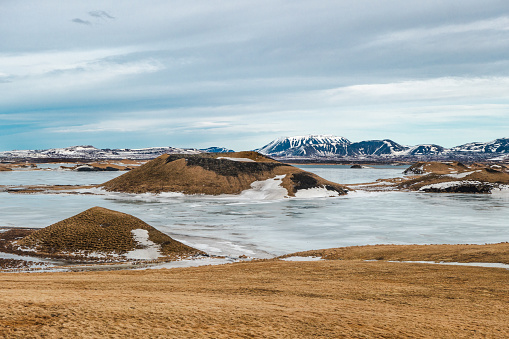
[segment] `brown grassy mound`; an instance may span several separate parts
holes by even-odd
[[[301,256],[305,257],[309,256],[320,257],[327,260],[383,260],[406,261],[467,262],[502,263],[509,264],[509,243],[505,243],[478,245],[465,244],[449,245],[379,245],[357,246],[316,250],[295,253],[282,256],[281,258],[296,256]]]
[[[238,153],[218,154],[211,153],[194,155],[179,154],[163,155],[147,163],[101,185],[105,190],[110,191],[132,193],[142,193],[181,192],[187,194],[206,194],[210,195],[229,194],[238,194],[251,187],[252,182],[270,179],[278,175],[286,175],[282,182],[282,186],[287,189],[289,195],[293,196],[297,190],[318,187],[324,187],[328,190],[335,191],[341,194],[346,194],[346,190],[343,186],[326,180],[316,175],[286,164],[281,163],[255,152],[236,152]],[[223,157],[249,159],[253,161],[232,161]]]
[[[458,172],[458,173],[470,170],[467,166],[459,162],[417,162],[404,171],[405,174],[424,174],[428,173],[443,174],[448,174],[452,172]]]
[[[2,293],[0,300],[0,337],[5,338],[471,338],[509,338],[509,315],[506,308],[509,303],[509,271],[505,269],[378,262],[337,261],[303,262],[266,261],[217,266],[166,270],[65,273],[0,274]]]
[[[38,255],[47,255],[65,257],[67,252],[82,253],[90,253],[94,252],[123,254],[139,247],[133,237],[132,230],[139,229],[148,230],[149,240],[161,246],[161,253],[170,257],[176,257],[194,255],[202,252],[178,242],[137,218],[130,215],[99,207],[93,207],[81,213],[40,230],[34,232],[17,242],[19,246],[36,249]]]

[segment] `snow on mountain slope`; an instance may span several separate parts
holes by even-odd
[[[408,148],[388,139],[383,140],[372,140],[364,141],[353,143],[349,146],[347,154],[352,156],[357,155],[376,155],[380,156],[387,155],[399,154]]]
[[[387,155],[396,154],[405,151],[406,147],[387,139],[383,140],[372,140],[353,143],[344,137],[315,135],[279,138],[264,146],[256,151],[266,155],[284,157],[318,157],[341,156]]]
[[[197,154],[205,152],[200,150],[169,147],[158,147],[135,149],[99,149],[92,146],[72,146],[72,147],[43,150],[19,150],[0,152],[0,158],[29,158],[34,159],[38,158],[43,159],[87,159],[91,160],[102,159],[150,159],[155,158],[163,154]]]
[[[436,144],[427,144],[412,146],[403,146],[389,139],[379,140],[371,140],[356,142],[352,142],[342,137],[315,135],[279,138],[256,150],[265,155],[281,158],[290,158],[294,157],[299,158],[333,158],[342,157],[352,159],[359,159],[367,157],[398,158],[417,158],[421,159],[425,157],[474,157],[481,160],[486,159],[489,154],[509,154],[509,138],[502,138],[486,143],[475,142],[455,147],[448,149]]]
[[[283,137],[279,138],[256,150],[260,153],[275,156],[279,156],[290,155],[296,153],[303,156],[310,155],[315,155],[316,152],[323,154],[333,151],[335,149],[341,149],[342,146],[352,143],[347,139],[342,137],[327,135],[309,135],[307,136]],[[323,148],[322,145],[328,145],[324,147],[330,149],[328,150]]]
[[[210,147],[205,149],[201,149],[199,150],[208,153],[229,153],[234,152],[236,151],[223,147]]]
[[[433,144],[428,144],[426,145],[420,145],[414,146],[408,149],[405,153],[409,155],[437,155],[446,152],[445,148],[441,146]]]
[[[458,152],[469,152],[492,153],[509,153],[509,138],[500,138],[486,143],[478,142],[474,142],[465,144],[451,148],[451,151]]]

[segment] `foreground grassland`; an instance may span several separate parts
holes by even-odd
[[[492,337],[509,338],[509,271],[505,269],[382,262],[366,262],[355,260],[328,260],[315,262],[260,261],[218,266],[164,270],[29,274],[0,274],[0,337],[13,338],[63,337],[110,338],[140,337],[147,338],[167,337],[190,338],[295,338],[318,337],[331,338],[352,337],[357,338],[382,337],[393,338],[426,337],[431,338]]]

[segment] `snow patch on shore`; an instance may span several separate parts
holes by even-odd
[[[197,257],[199,258],[187,259],[181,260],[168,262],[151,266],[140,268],[140,270],[153,269],[167,269],[178,268],[193,267],[213,265],[220,265],[243,261],[238,259],[225,257],[221,258],[215,257]]]
[[[298,262],[319,261],[325,260],[321,257],[307,256],[308,257],[296,256],[291,256],[293,257],[282,258],[281,260],[285,261]]]
[[[316,187],[312,188],[299,190],[295,193],[295,197],[298,198],[317,198],[334,197],[338,197],[339,195],[338,191],[328,190],[324,187]]]
[[[505,197],[509,197],[509,185],[499,185],[499,186],[494,188],[491,193],[493,195]]]
[[[240,193],[239,197],[244,198],[256,200],[274,200],[286,198],[288,197],[288,192],[285,188],[281,186],[282,181],[286,175],[279,175],[273,178],[261,181],[256,181],[251,184],[251,189],[245,190]]]
[[[149,239],[149,234],[147,230],[143,229],[135,229],[130,231],[131,232],[135,241],[144,248],[132,250],[125,254],[126,259],[139,260],[153,260],[157,259],[162,256],[160,249],[160,245],[156,244]]]

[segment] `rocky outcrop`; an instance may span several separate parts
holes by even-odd
[[[463,164],[459,162],[417,162],[406,169],[403,173],[408,175],[409,174],[425,174],[429,173],[442,174],[447,174],[463,172],[468,170],[468,167]]]
[[[497,164],[483,164],[475,163],[470,165],[466,165],[458,162],[447,162],[443,163],[437,162],[419,162],[408,168],[404,173],[416,175],[398,183],[398,187],[402,189],[407,189],[415,191],[439,193],[490,193],[496,189],[504,189],[509,188],[509,171],[506,166]]]

